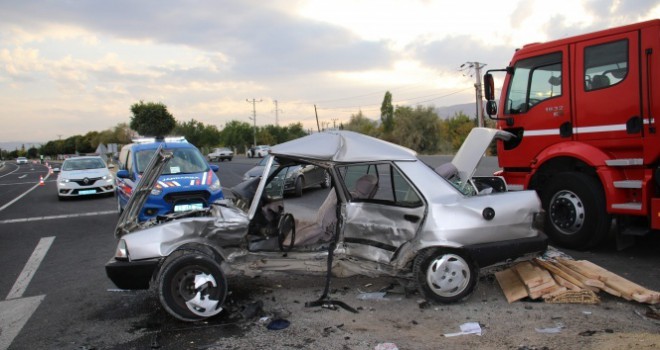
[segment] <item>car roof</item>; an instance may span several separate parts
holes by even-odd
[[[340,130],[332,130],[313,134],[271,147],[270,153],[276,156],[291,157],[321,161],[346,162],[379,161],[385,160],[392,161],[417,161],[416,152],[405,147],[352,131]]]

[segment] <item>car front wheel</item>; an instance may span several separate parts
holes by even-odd
[[[440,249],[428,249],[417,256],[414,263],[414,273],[420,293],[429,301],[445,303],[450,303],[459,301],[470,295],[475,288],[478,276],[478,268],[467,255],[460,251]]]
[[[210,256],[202,252],[191,250],[179,250],[174,252],[165,260],[159,274],[158,283],[158,293],[160,301],[165,310],[179,320],[192,322],[208,318],[216,315],[222,311],[222,307],[227,293],[227,282],[218,262]]]

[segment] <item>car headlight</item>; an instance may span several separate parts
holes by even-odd
[[[126,243],[124,239],[121,239],[118,243],[117,248],[115,254],[115,259],[117,260],[121,260],[126,261],[130,259],[129,254]]]
[[[216,178],[209,187],[211,191],[217,191],[221,189],[221,185],[219,179]]]
[[[110,174],[103,176],[102,179],[109,183],[114,181],[114,177]]]
[[[58,178],[58,182],[61,184],[65,184],[70,182],[70,180],[66,178]]]

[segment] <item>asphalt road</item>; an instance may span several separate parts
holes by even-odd
[[[46,167],[40,164],[18,165],[8,161],[0,174],[0,349],[155,349],[204,348],[204,344],[217,344],[219,338],[249,336],[239,321],[231,317],[218,317],[208,322],[197,324],[181,323],[168,316],[153,297],[146,291],[119,291],[105,275],[104,264],[113,256],[116,242],[113,231],[117,218],[115,198],[84,198],[59,202],[56,195],[55,175],[49,175]],[[566,252],[577,258],[586,258],[651,289],[660,291],[660,234],[650,237],[639,238],[635,246],[620,252],[611,243],[589,252]],[[223,186],[230,187],[239,182],[245,172],[259,160],[236,157],[233,161],[216,163],[221,167],[218,173]],[[233,299],[236,303],[255,295],[249,283],[233,285]],[[318,292],[322,279],[303,279],[297,283],[311,296]],[[423,157],[433,167],[445,161],[449,157]],[[491,172],[496,163],[496,159],[489,159],[487,166],[479,171],[483,173]],[[307,300],[288,300],[289,305]],[[43,186],[39,185],[40,176],[44,178]],[[276,278],[272,288],[277,288],[278,283]],[[258,294],[264,298],[272,298],[267,295]],[[294,344],[305,344],[302,340]]]

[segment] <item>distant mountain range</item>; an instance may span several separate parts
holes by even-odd
[[[16,149],[20,150],[22,146],[25,146],[25,150],[26,150],[33,146],[38,148],[43,144],[40,142],[31,142],[25,141],[27,142],[21,142],[18,141],[14,142],[0,142],[0,149],[5,150],[10,152],[16,150]]]
[[[448,119],[455,116],[457,113],[461,112],[467,116],[471,118],[476,118],[476,103],[472,103],[460,104],[456,105],[441,107],[437,107],[435,110],[439,117],[443,119]]]

